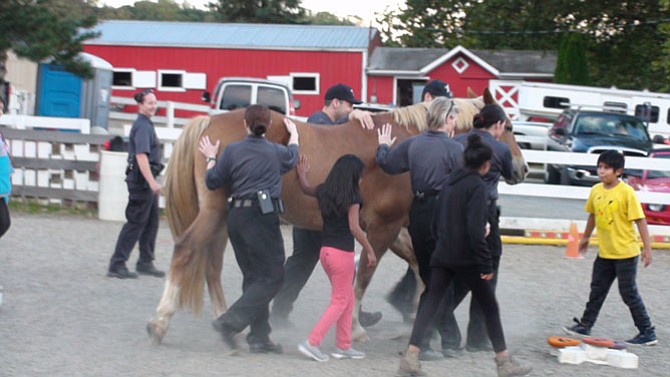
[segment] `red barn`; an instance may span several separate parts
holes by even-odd
[[[95,29],[100,32],[100,37],[86,42],[84,50],[109,62],[114,66],[113,95],[129,97],[138,89],[153,88],[160,99],[180,102],[199,103],[203,90],[212,90],[221,76],[243,76],[265,78],[285,83],[293,89],[294,97],[302,103],[297,115],[306,116],[322,108],[325,89],[339,82],[348,83],[357,96],[365,97],[367,82],[365,75],[369,51],[381,44],[377,29],[352,26],[239,24],[162,22],[148,21],[102,21]]]
[[[144,21],[104,21],[95,27],[101,37],[86,42],[84,50],[105,60],[114,66],[113,95],[129,97],[138,89],[152,88],[157,91],[159,99],[199,104],[203,90],[212,90],[220,77],[241,76],[264,78],[285,83],[293,90],[294,97],[302,103],[297,115],[308,116],[322,107],[325,90],[339,81],[350,85],[357,96],[367,102],[405,106],[417,101],[424,84],[431,79],[440,79],[448,83],[456,97],[466,96],[467,86],[479,93],[486,87],[492,88],[499,101],[514,113],[517,99],[515,89],[523,81],[552,81],[556,60],[556,52],[497,50],[469,50],[461,46],[452,49],[396,48],[382,47],[377,29],[351,26],[194,23]]]

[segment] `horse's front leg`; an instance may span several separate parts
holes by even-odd
[[[357,341],[366,341],[369,339],[365,330],[360,324],[359,317],[362,299],[376,269],[376,267],[368,267],[368,259],[366,254],[362,253],[359,263],[355,281],[354,292],[356,301],[354,307],[352,322],[352,340]],[[377,265],[391,243],[395,238],[401,226],[400,222],[393,224],[381,224],[378,220],[370,224],[367,231],[368,238],[375,252],[377,259]]]
[[[406,227],[402,227],[399,232],[397,237],[393,242],[390,247],[393,252],[402,259],[406,261],[413,272],[417,283],[416,288],[413,293],[412,308],[411,315],[407,317],[413,319],[417,309],[421,293],[422,293],[425,287],[419,273],[418,262],[412,244],[411,237]],[[405,313],[403,311],[403,317],[405,317]]]

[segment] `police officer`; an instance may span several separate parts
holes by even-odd
[[[164,272],[156,269],[153,263],[155,246],[159,222],[159,213],[158,200],[162,185],[155,179],[162,169],[160,144],[153,125],[151,118],[157,112],[157,99],[152,90],[145,90],[135,94],[134,99],[138,104],[139,114],[131,129],[129,137],[128,166],[126,173],[126,180],[129,193],[129,198],[126,210],[126,217],[127,221],[119,234],[114,253],[109,264],[107,276],[121,278],[137,278],[137,274],[128,270],[126,263],[135,244],[139,241],[139,248],[140,254],[136,266],[137,273],[158,277],[164,277]]]
[[[387,295],[387,301],[402,314],[404,322],[412,322],[412,316],[414,309],[414,299],[417,288],[418,289],[415,275],[412,269],[408,267],[404,276],[396,285],[392,291]],[[421,98],[422,102],[430,102],[437,98],[442,97],[452,98],[453,97],[448,84],[438,78],[427,82],[423,89]]]
[[[394,148],[390,148],[396,139],[391,137],[392,129],[388,123],[378,133],[379,147],[377,151],[376,162],[385,173],[392,174],[399,174],[409,171],[414,197],[410,208],[408,229],[419,267],[419,274],[426,288],[422,294],[419,305],[426,299],[430,278],[430,259],[435,246],[435,240],[431,231],[431,222],[438,194],[451,171],[462,165],[463,146],[448,137],[455,129],[457,113],[453,101],[445,97],[441,97],[432,101],[428,110],[428,118],[427,131],[407,139]],[[442,354],[430,349],[429,338],[426,336],[426,343],[422,344],[420,357],[424,360],[433,360],[442,358]]]
[[[294,248],[293,253],[287,260],[285,264],[286,279],[282,288],[275,298],[272,307],[272,323],[277,326],[288,327],[290,323],[288,317],[293,308],[293,304],[297,299],[300,292],[307,282],[319,260],[321,245],[321,232],[293,227],[293,242]],[[362,100],[356,99],[350,86],[339,83],[326,90],[323,109],[313,114],[307,119],[307,123],[326,125],[334,125],[341,124],[353,119],[359,120],[364,128],[369,129],[374,128],[374,123],[369,112],[353,108],[353,104],[361,104]],[[382,316],[381,312],[370,313],[361,311],[359,317],[362,326],[367,327],[373,325],[379,321]]]
[[[249,326],[250,330],[247,339],[251,353],[282,353],[282,346],[270,341],[269,303],[282,286],[284,274],[283,263],[285,258],[283,241],[279,226],[279,214],[284,209],[280,199],[281,175],[293,169],[297,161],[298,151],[298,132],[294,123],[288,118],[283,119],[290,136],[288,147],[267,141],[264,136],[271,124],[271,112],[266,106],[252,105],[245,110],[244,122],[249,134],[241,141],[228,145],[217,161],[216,157],[220,142],[212,144],[207,136],[200,140],[199,149],[207,161],[206,184],[209,190],[228,187],[231,193],[228,209],[227,231],[239,266],[243,274],[242,295],[226,312],[213,322],[215,329],[221,333],[225,343],[233,349],[238,349],[234,336]]]
[[[501,106],[487,103],[473,119],[473,129],[468,132],[455,137],[456,141],[467,147],[468,137],[473,133],[479,135],[483,143],[489,146],[493,151],[490,170],[484,177],[488,193],[488,222],[491,227],[486,239],[490,252],[493,258],[493,278],[491,282],[494,288],[497,286],[498,270],[502,249],[499,221],[500,212],[497,205],[498,193],[498,184],[501,176],[507,179],[513,178],[513,160],[508,145],[498,140],[505,131],[505,124],[507,117]],[[470,352],[489,351],[493,349],[488,337],[484,313],[476,301],[472,299],[469,312],[470,320],[468,325],[465,349]],[[452,284],[455,290],[447,296],[446,307],[446,314],[443,325],[449,333],[448,340],[453,346],[460,345],[461,335],[453,312],[470,290],[466,284]]]

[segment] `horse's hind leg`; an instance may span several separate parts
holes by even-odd
[[[412,303],[412,313],[415,314],[421,294],[425,287],[419,273],[418,262],[416,258],[409,233],[407,227],[402,227],[397,237],[391,245],[390,248],[396,255],[407,262],[414,275],[416,283],[416,289],[412,292],[413,296]]]
[[[212,305],[212,310],[213,318],[217,318],[227,310],[227,306],[221,281],[221,274],[223,266],[223,258],[228,237],[225,218],[220,225],[220,231],[215,236],[209,247],[209,262],[207,266],[206,279],[209,293]]]

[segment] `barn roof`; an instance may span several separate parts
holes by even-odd
[[[86,44],[105,45],[175,46],[188,47],[284,49],[336,49],[340,50],[357,49],[367,49],[370,41],[377,33],[377,29],[355,26],[262,24],[173,22],[125,20],[107,20],[99,23],[93,30],[101,33],[99,37],[85,42]]]
[[[375,49],[370,58],[368,70],[369,73],[395,73],[426,74],[436,67],[459,53],[462,53],[472,58],[493,73],[499,76],[530,75],[545,75],[552,76],[554,72],[557,58],[556,53],[552,51],[506,50],[469,50],[461,46],[451,49],[421,48],[396,48],[380,47]]]

